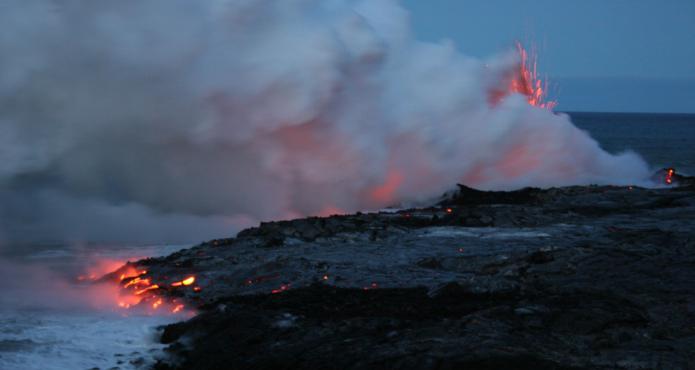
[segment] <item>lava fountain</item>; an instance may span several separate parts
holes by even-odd
[[[548,100],[548,83],[539,77],[537,66],[537,54],[528,52],[520,42],[516,42],[515,45],[519,60],[515,67],[508,73],[508,84],[506,88],[496,89],[492,89],[490,93],[490,103],[494,106],[498,104],[504,98],[512,94],[520,94],[526,97],[528,104],[532,106],[551,110],[557,106],[557,102]]]

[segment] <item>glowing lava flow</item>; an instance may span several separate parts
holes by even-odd
[[[159,312],[168,312],[175,314],[182,312],[185,306],[174,299],[167,300],[163,294],[163,286],[159,284],[153,284],[151,277],[145,277],[148,271],[142,270],[135,275],[132,273],[125,273],[120,275],[119,285],[121,289],[118,306],[127,309],[138,306],[147,309],[150,313]],[[173,287],[186,287],[192,285],[196,280],[194,276],[189,276],[183,280],[169,284]],[[197,292],[201,289],[193,289]]]
[[[141,278],[139,277],[134,278],[136,279],[131,280],[122,287],[127,288],[131,286],[150,286],[151,284],[150,279]]]
[[[123,264],[118,268],[98,279],[91,273],[78,277],[78,281],[91,280],[101,291],[115,293],[115,305],[121,309],[132,309],[136,308],[149,314],[170,314],[191,313],[194,311],[186,310],[184,304],[174,298],[168,297],[167,292],[180,287],[189,287],[195,292],[201,292],[200,286],[191,286],[196,280],[196,276],[189,276],[182,280],[169,284],[154,283],[152,276],[147,276],[148,270],[140,269],[129,263]],[[167,288],[168,284],[172,288]],[[103,297],[103,293],[98,296]]]
[[[171,286],[174,287],[184,286],[188,286],[194,283],[195,282],[195,278],[196,277],[192,276],[181,281],[172,283]]]
[[[665,178],[664,180],[666,184],[671,185],[673,184],[673,178],[675,174],[675,170],[673,168],[669,168],[666,172]]]

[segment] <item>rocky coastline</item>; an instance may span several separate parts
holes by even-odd
[[[171,357],[156,364],[157,369],[547,369],[695,369],[695,180],[678,176],[677,185],[653,189],[636,187],[585,186],[486,193],[463,186],[433,207],[265,223],[239,233],[236,238],[212,240],[165,257],[133,263],[161,281],[175,281],[194,273],[199,289],[161,289],[159,294],[184,301],[198,310],[196,318],[164,327],[161,339]]]

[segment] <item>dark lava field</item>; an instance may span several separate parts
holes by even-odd
[[[159,294],[182,300],[199,311],[195,318],[164,327],[161,339],[172,358],[158,362],[156,369],[657,369],[695,369],[695,186],[691,178],[678,178],[679,186],[656,188],[589,186],[497,192],[482,192],[462,186],[434,207],[266,223],[240,232],[236,238],[213,240],[162,258],[142,260],[134,263],[156,279],[175,281],[194,274],[202,290],[161,289]]]

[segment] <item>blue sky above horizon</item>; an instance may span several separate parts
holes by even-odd
[[[480,57],[487,57],[504,50],[518,40],[537,49],[540,70],[551,81],[551,91],[560,104],[557,110],[655,112],[695,112],[695,0],[584,0],[580,1],[540,0],[527,1],[509,0],[401,0],[405,7],[410,11],[416,38],[428,41],[452,40],[464,54]]]

